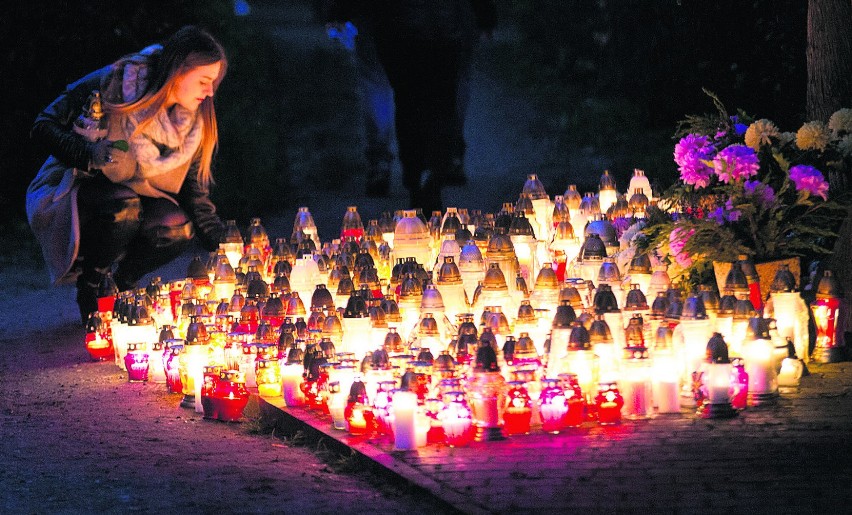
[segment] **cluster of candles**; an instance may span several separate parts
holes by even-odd
[[[746,258],[732,265],[721,296],[710,285],[688,294],[673,286],[665,265],[651,253],[638,253],[631,240],[641,226],[651,189],[644,174],[637,169],[626,194],[617,194],[613,178],[605,171],[598,194],[581,196],[573,185],[552,201],[535,175],[528,176],[517,203],[505,203],[497,215],[453,207],[426,217],[411,209],[364,223],[354,205],[345,212],[339,238],[322,243],[308,207],[299,208],[290,238],[271,241],[259,218],[252,219],[245,236],[231,220],[219,249],[205,262],[198,256],[190,263],[186,279],[164,283],[157,277],[144,289],[119,293],[107,275],[97,311],[91,316],[85,344],[94,359],[114,359],[132,381],[154,381],[183,396],[180,404],[218,420],[239,421],[251,391],[329,415],[333,427],[358,435],[392,437],[396,449],[411,449],[433,442],[457,445],[538,431],[555,433],[590,422],[610,424],[693,408],[703,417],[730,417],[746,407],[773,401],[780,385],[796,385],[808,356],[808,308],[795,288],[795,277],[783,267],[776,276],[768,299],[761,299],[753,267]],[[830,356],[840,293],[828,271],[812,309],[818,319],[817,356]]]

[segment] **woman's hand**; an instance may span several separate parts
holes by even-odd
[[[93,143],[91,155],[91,169],[102,169],[109,164],[116,163],[120,165],[128,158],[128,146],[126,141],[122,140],[111,140],[104,139]]]

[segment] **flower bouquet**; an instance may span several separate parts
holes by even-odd
[[[689,116],[679,126],[673,155],[682,179],[662,195],[657,207],[649,210],[643,246],[655,250],[673,266],[675,276],[692,285],[705,282],[714,262],[732,262],[745,255],[758,262],[798,256],[814,258],[831,252],[837,230],[845,215],[849,195],[847,185],[852,149],[852,109],[842,109],[833,114],[828,123],[807,122],[795,133],[781,132],[771,120],[754,120],[743,112],[730,116],[716,97],[708,92],[719,110],[716,116]]]

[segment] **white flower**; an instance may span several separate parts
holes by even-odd
[[[838,150],[843,156],[848,157],[852,156],[852,134],[849,134],[844,137],[840,139],[837,145]]]
[[[852,109],[848,108],[842,108],[831,115],[828,124],[829,129],[836,133],[843,132],[849,133],[852,132]]]

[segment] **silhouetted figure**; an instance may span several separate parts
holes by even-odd
[[[333,21],[362,20],[362,26],[369,27],[379,60],[386,73],[394,93],[395,125],[404,185],[410,192],[410,208],[421,207],[424,213],[442,209],[441,191],[451,173],[463,173],[463,115],[459,102],[459,86],[466,82],[472,51],[482,32],[490,35],[496,22],[496,12],[493,2],[485,0],[435,0],[425,1],[405,0],[369,1],[339,0],[331,3],[328,19]]]

